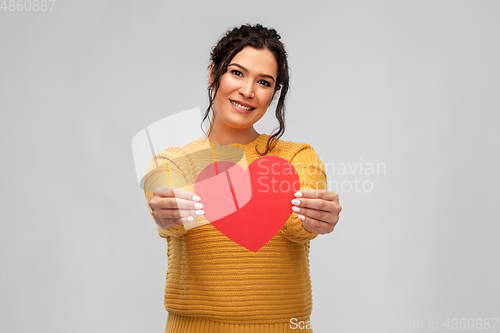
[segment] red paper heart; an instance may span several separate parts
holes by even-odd
[[[256,252],[278,233],[292,213],[292,200],[296,191],[300,190],[300,180],[294,167],[283,158],[275,156],[263,156],[253,161],[245,172],[237,163],[225,161],[210,164],[198,175],[195,185],[194,192],[202,198],[206,219],[223,234],[240,245],[252,251]]]

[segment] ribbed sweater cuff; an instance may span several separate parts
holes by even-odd
[[[159,236],[165,238],[168,236],[180,237],[187,233],[188,229],[186,231],[183,225],[174,225],[168,229],[164,229],[159,226],[158,227]]]
[[[177,315],[169,312],[167,322],[165,333],[299,333],[313,333],[312,329],[299,329],[301,328],[292,329],[290,322],[285,323],[265,324],[231,324],[218,322],[202,318]]]

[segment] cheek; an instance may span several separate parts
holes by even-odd
[[[265,105],[269,105],[270,104],[272,100],[273,92],[271,91],[267,91],[261,95],[261,103]]]
[[[219,91],[226,91],[224,92],[230,91],[235,89],[235,80],[233,79],[226,73],[220,79],[220,84]]]

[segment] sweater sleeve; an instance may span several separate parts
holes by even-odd
[[[319,157],[310,145],[306,145],[301,149],[292,157],[291,162],[299,175],[300,183],[300,189],[303,190],[310,189],[314,190],[327,188],[327,180],[325,168]],[[298,218],[298,213],[293,212],[291,216],[280,231],[285,237],[291,241],[298,243],[306,242],[315,238],[319,235],[303,229],[302,221]]]
[[[154,220],[151,208],[149,206],[149,202],[153,196],[154,189],[161,186],[173,187],[177,187],[176,184],[181,184],[186,181],[184,176],[183,178],[183,173],[173,159],[167,157],[166,151],[165,151],[156,155],[151,162],[146,172],[144,179],[144,190],[150,212]],[[164,229],[158,225],[155,220],[158,229],[159,237],[166,238],[170,236],[182,236],[187,233],[183,225],[177,225],[173,226],[168,229]]]

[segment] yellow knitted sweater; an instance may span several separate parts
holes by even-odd
[[[309,330],[292,329],[291,320],[308,322],[312,309],[312,295],[309,268],[309,242],[318,235],[304,229],[297,214],[290,210],[290,217],[278,233],[263,247],[255,253],[237,244],[221,233],[201,216],[195,221],[199,226],[187,229],[182,225],[164,229],[158,226],[159,235],[167,240],[168,270],[166,276],[164,304],[168,314],[166,332],[173,333],[222,333],[313,332]],[[221,155],[227,160],[226,148],[240,147],[239,151],[245,156],[247,165],[261,156],[256,152],[256,147],[263,153],[269,136],[262,133],[257,139],[248,144],[216,145],[200,138],[182,147],[170,147],[155,156],[146,174],[144,185],[147,202],[152,198],[154,188],[161,186],[177,187],[193,192],[197,175],[209,164],[213,163]],[[312,147],[308,144],[279,140],[275,148],[267,154],[284,158],[294,166],[299,176],[301,189],[326,189],[326,174],[323,164]],[[232,157],[237,162],[238,157]]]

